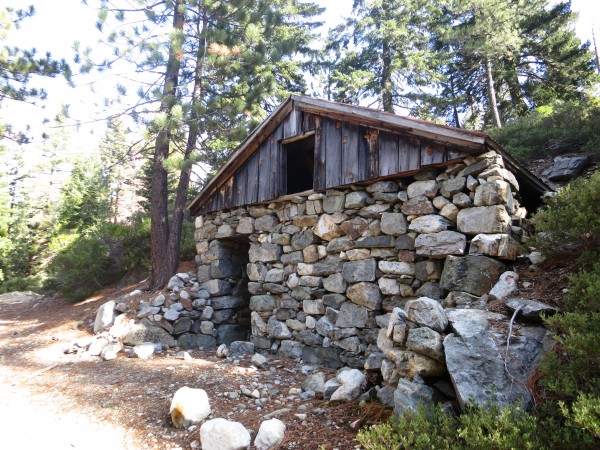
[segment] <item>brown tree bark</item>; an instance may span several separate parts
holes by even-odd
[[[173,214],[172,225],[169,236],[167,252],[167,258],[170,269],[170,276],[174,275],[177,269],[180,253],[180,245],[186,206],[186,200],[189,184],[192,165],[191,157],[196,146],[200,130],[200,116],[198,112],[201,104],[203,93],[202,85],[206,52],[206,42],[205,35],[208,24],[208,19],[205,14],[198,25],[198,49],[196,57],[196,62],[194,78],[194,84],[190,117],[188,125],[188,136],[185,149],[183,163],[176,191],[176,196]]]
[[[495,127],[500,128],[503,126],[500,120],[500,116],[497,104],[496,95],[492,70],[492,63],[490,58],[486,56],[485,60],[486,72],[487,84],[488,98],[490,110]]]
[[[181,52],[181,47],[174,36],[171,41],[163,88],[163,93],[159,112],[165,113],[167,117],[167,123],[157,134],[154,153],[151,186],[151,265],[150,288],[157,289],[167,284],[174,271],[167,256],[169,239],[168,200],[168,183],[167,172],[163,162],[168,158],[171,138],[168,121],[171,116],[172,110],[176,103],[176,91],[178,86]],[[173,15],[173,30],[182,34],[185,17],[185,0],[176,0]]]

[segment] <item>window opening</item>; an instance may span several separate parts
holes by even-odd
[[[293,194],[313,189],[315,141],[315,134],[311,135],[282,144],[285,164],[284,170],[286,175],[284,189],[286,194]]]

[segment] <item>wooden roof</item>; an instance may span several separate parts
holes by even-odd
[[[188,206],[193,214],[251,203],[242,199],[228,205],[212,201],[212,208],[206,205],[219,191],[232,190],[236,171],[246,164],[269,138],[272,142],[274,132],[280,140],[292,137],[303,133],[302,119],[296,119],[298,114],[314,115],[358,126],[418,139],[435,144],[440,144],[449,149],[461,149],[455,156],[470,154],[480,154],[492,148],[504,157],[507,166],[517,177],[520,183],[525,185],[528,191],[539,197],[550,188],[543,183],[520,165],[486,134],[433,123],[359,106],[344,104],[297,95],[292,95],[287,99],[260,125],[255,129],[240,144],[233,154]],[[279,195],[270,187],[270,194],[262,195],[262,201],[275,199]],[[248,179],[245,183],[240,184],[240,189],[245,189]],[[273,174],[278,169],[273,166]],[[340,181],[339,185],[349,184]],[[444,161],[452,158],[447,157]]]

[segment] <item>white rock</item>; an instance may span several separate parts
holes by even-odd
[[[114,310],[116,305],[115,301],[110,301],[100,306],[97,312],[95,319],[93,331],[96,335],[113,324],[115,317]]]
[[[279,419],[274,418],[272,419],[263,421],[260,426],[254,443],[256,450],[269,450],[277,448],[284,440],[286,425]]]
[[[356,369],[352,369],[348,370],[345,370],[338,374],[337,379],[341,383],[341,387],[336,390],[331,397],[331,401],[354,401],[361,395],[363,390],[366,386],[366,377],[362,372]]]
[[[184,386],[175,393],[171,401],[170,412],[173,424],[177,428],[186,428],[203,420],[210,415],[211,410],[207,393],[201,389],[195,389]]]
[[[518,290],[517,282],[519,279],[519,275],[515,272],[507,271],[500,275],[499,280],[492,289],[489,294],[490,300],[503,300],[505,299]]]
[[[249,433],[241,423],[236,422],[232,422],[222,418],[218,418],[207,421],[200,427],[200,436],[201,448],[204,450],[245,450],[250,446],[251,438]]]
[[[137,345],[133,348],[133,352],[135,356],[141,359],[149,359],[153,354],[155,350],[155,346],[154,343],[148,342],[144,342],[144,343]]]
[[[224,358],[226,357],[228,353],[228,349],[226,344],[222,344],[217,348],[216,352],[216,356],[220,358]]]
[[[170,321],[174,321],[178,319],[181,313],[173,309],[169,308],[164,313],[164,318]]]

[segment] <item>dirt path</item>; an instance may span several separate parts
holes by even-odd
[[[249,357],[236,364],[216,358],[213,352],[191,351],[192,359],[182,360],[174,350],[146,361],[121,355],[114,361],[102,361],[98,358],[63,353],[64,347],[78,339],[90,339],[89,329],[98,306],[107,301],[126,294],[112,288],[102,292],[85,302],[73,305],[59,297],[43,297],[32,294],[7,294],[0,297],[0,448],[8,449],[184,449],[199,449],[198,425],[183,431],[172,427],[169,415],[169,406],[173,393],[184,385],[203,388],[209,395],[214,417],[223,417],[241,422],[245,427],[255,432],[266,413],[273,413],[287,424],[286,437],[282,449],[359,449],[354,438],[357,430],[350,425],[356,422],[365,423],[385,417],[387,412],[373,406],[341,405],[333,406],[318,399],[303,400],[297,395],[289,395],[289,388],[298,388],[305,378],[307,369],[296,362],[271,358],[269,369],[259,371],[249,364]],[[241,385],[272,387],[262,406],[253,399],[228,395],[239,390]]]

